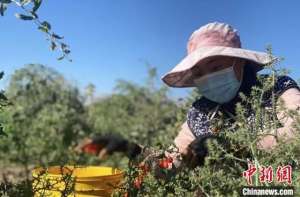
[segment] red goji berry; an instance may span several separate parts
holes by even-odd
[[[140,177],[137,177],[134,181],[134,187],[138,189],[140,189],[143,181],[143,178],[139,176]]]
[[[94,154],[98,154],[97,153],[99,149],[99,146],[96,144],[90,143],[92,144],[88,144],[83,147],[83,151],[86,153]]]
[[[159,161],[159,167],[165,169],[169,168],[169,163],[167,159],[162,159],[160,160]]]

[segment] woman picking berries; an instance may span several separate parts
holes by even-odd
[[[237,31],[227,24],[215,22],[206,25],[193,32],[188,41],[187,46],[187,56],[177,65],[161,79],[168,85],[172,87],[196,87],[202,95],[201,99],[196,99],[188,111],[186,120],[174,141],[176,151],[166,152],[163,157],[155,151],[124,139],[119,136],[98,136],[87,141],[80,146],[81,150],[98,154],[100,158],[116,151],[124,152],[128,157],[132,159],[139,155],[140,157],[145,158],[141,163],[143,165],[147,164],[147,168],[162,169],[168,169],[173,172],[182,167],[195,167],[203,164],[207,151],[203,145],[206,140],[218,136],[220,129],[213,126],[212,121],[220,119],[219,112],[231,123],[235,122],[236,108],[237,104],[242,102],[241,93],[249,97],[253,87],[261,87],[257,72],[263,69],[265,65],[271,64],[277,59],[266,53],[249,50],[241,48],[241,42]],[[300,107],[300,93],[298,85],[294,80],[287,76],[280,76],[276,78],[272,91],[265,94],[262,101],[264,107],[272,106],[274,101],[276,105],[281,99],[287,109],[296,110]],[[292,127],[293,120],[289,119],[282,123],[282,127],[277,130],[277,136],[271,135],[266,135],[261,137],[257,144],[258,149],[269,150],[277,146],[277,139],[292,140],[295,136],[295,132]],[[248,118],[251,119],[254,115],[251,106],[245,106],[248,111]],[[140,186],[140,178],[135,185]],[[280,115],[280,111],[278,111],[278,118]],[[275,99],[270,99],[273,95]]]

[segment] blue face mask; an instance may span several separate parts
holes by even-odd
[[[241,85],[241,81],[238,80],[234,71],[233,66],[230,67],[216,72],[215,72],[194,80],[195,83],[200,93],[205,97],[210,100],[218,103],[221,104],[228,102],[235,97]]]

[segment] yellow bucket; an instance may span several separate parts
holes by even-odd
[[[79,166],[53,166],[48,168],[36,168],[32,171],[33,177],[33,191],[36,197],[46,196],[53,197],[67,196],[70,197],[82,197],[105,196],[109,196],[112,194],[113,190],[119,187],[124,174],[121,170],[110,167],[103,167],[91,166],[87,167]]]

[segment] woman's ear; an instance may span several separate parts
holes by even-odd
[[[246,62],[246,60],[238,58],[236,58],[235,63],[233,67],[234,70],[237,78],[240,82],[241,81],[243,77],[244,66]]]

